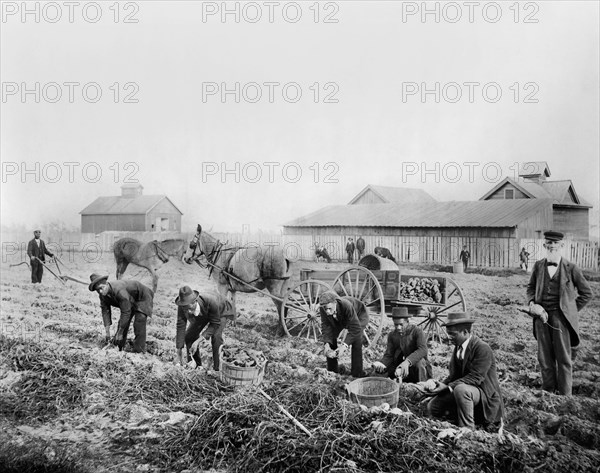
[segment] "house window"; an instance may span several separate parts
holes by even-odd
[[[514,189],[510,188],[508,188],[504,190],[504,198],[507,199],[514,199]]]

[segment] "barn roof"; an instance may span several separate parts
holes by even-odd
[[[525,219],[546,208],[552,207],[552,199],[525,199],[503,200],[496,199],[487,201],[464,201],[430,202],[417,204],[395,203],[391,204],[345,205],[329,206],[284,224],[288,227],[356,226],[363,227],[514,227]]]
[[[363,195],[370,191],[372,192],[382,199],[385,203],[408,203],[431,202],[435,202],[436,200],[424,190],[420,189],[399,187],[368,185],[363,189],[349,202],[349,205],[353,204],[359,200]]]
[[[534,182],[524,181],[520,179],[518,181],[507,177],[495,186],[483,196],[479,200],[485,200],[508,183],[509,183],[521,191],[530,198],[537,199],[552,199],[554,204],[558,204],[571,205],[585,207],[591,207],[591,205],[579,197],[575,191],[572,181],[568,180],[550,181],[544,181],[538,184]]]
[[[134,197],[111,196],[105,197],[99,197],[79,213],[83,215],[130,214],[146,214],[150,211],[164,199],[166,199],[180,214],[184,215],[173,203],[167,196],[161,195],[141,195]]]

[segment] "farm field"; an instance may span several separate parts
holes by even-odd
[[[42,285],[31,285],[27,266],[8,267],[17,260],[1,263],[0,364],[0,471],[7,472],[223,472],[236,471],[353,472],[372,471],[477,472],[591,472],[600,470],[600,282],[591,282],[594,298],[580,314],[582,343],[574,368],[574,396],[569,398],[542,392],[531,320],[516,310],[526,303],[525,289],[530,275],[514,271],[485,274],[451,274],[420,266],[400,266],[401,273],[450,277],[462,288],[469,310],[478,321],[473,330],[494,349],[506,408],[504,435],[487,431],[459,432],[452,424],[424,417],[424,406],[415,390],[401,386],[399,413],[364,411],[347,400],[344,387],[352,378],[327,372],[320,342],[284,337],[273,302],[258,294],[237,294],[238,320],[225,329],[225,345],[238,344],[262,351],[269,361],[262,388],[274,399],[269,402],[252,387],[234,389],[221,382],[216,372],[177,366],[174,339],[178,288],[186,283],[202,293],[216,290],[205,269],[171,260],[160,269],[153,316],[148,326],[148,354],[142,355],[105,347],[98,295],[73,281],[63,285],[46,270]],[[90,273],[107,273],[114,279],[115,265],[111,254],[94,263],[63,258],[74,277],[88,281]],[[429,357],[437,380],[446,376],[450,345],[431,341]],[[300,268],[345,269],[344,263],[295,262],[293,279],[298,280]],[[391,325],[388,320],[379,343],[366,356],[371,361],[379,360],[385,348],[385,336]],[[124,276],[152,284],[148,273],[130,266]],[[310,431],[310,437],[279,411],[279,403]],[[118,312],[113,311],[113,334]],[[206,355],[204,366],[213,366]]]

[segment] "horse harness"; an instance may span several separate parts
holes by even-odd
[[[223,276],[230,290],[234,291],[231,279],[249,286],[258,281],[271,280],[287,280],[291,276],[277,277],[259,277],[251,281],[245,281],[239,278],[232,272],[226,270],[215,263],[219,258],[223,252],[227,252],[233,250],[229,256],[224,261],[224,266],[228,267],[231,260],[237,250],[250,248],[248,247],[238,247],[234,246],[227,248],[223,248],[227,242],[223,243],[218,240],[209,254],[206,254],[203,249],[199,235],[197,233],[189,246],[195,251],[192,258],[199,266],[205,268],[210,265],[209,274],[209,278],[210,278],[214,269],[217,268]],[[202,255],[204,255],[207,261],[208,265],[203,265],[199,260]],[[200,245],[200,251],[197,256],[195,254],[196,248]]]

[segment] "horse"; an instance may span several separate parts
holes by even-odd
[[[396,260],[391,253],[388,248],[382,247],[375,247],[374,250],[375,255],[392,260],[395,264]]]
[[[158,281],[158,277],[155,272],[162,264],[168,262],[170,256],[176,256],[181,260],[186,250],[186,241],[182,239],[169,239],[160,242],[156,240],[146,243],[137,240],[132,238],[121,238],[114,243],[113,249],[115,260],[117,265],[116,274],[116,279],[121,279],[129,264],[133,264],[146,269],[151,273],[153,281],[153,291],[156,292]]]
[[[318,243],[315,248],[315,258],[316,262],[319,262],[321,258],[325,259],[328,263],[331,263],[331,259],[329,255],[325,246],[320,246]]]
[[[232,302],[234,314],[237,314],[235,303],[236,292],[251,293],[266,290],[270,293],[279,315],[281,308],[283,296],[291,275],[290,267],[292,262],[284,256],[283,249],[265,245],[245,247],[223,243],[208,233],[202,231],[202,226],[198,224],[196,233],[191,241],[184,257],[184,261],[189,264],[196,262],[203,267],[209,266],[209,278],[215,270],[218,292]]]

